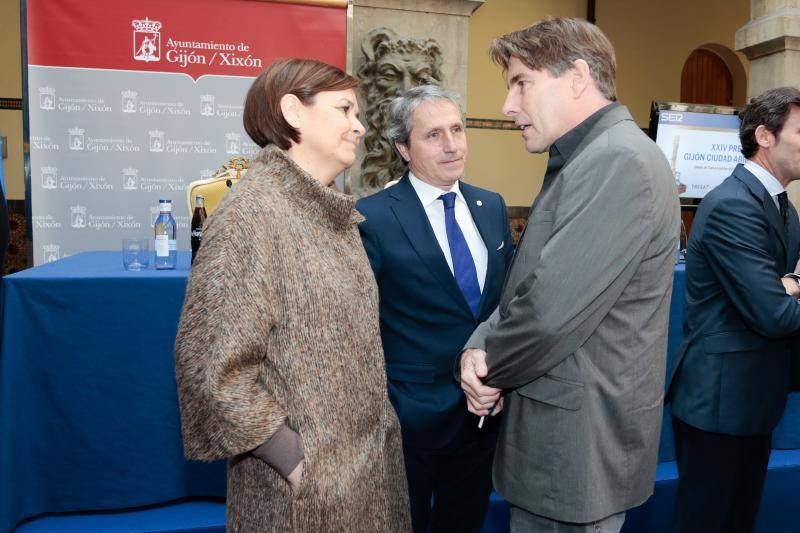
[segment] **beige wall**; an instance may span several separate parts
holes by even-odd
[[[684,61],[693,50],[704,45],[717,44],[733,50],[735,32],[750,19],[750,0],[674,0],[668,3],[654,0],[597,0],[596,23],[606,34],[615,46],[618,65],[618,94],[620,101],[628,107],[640,127],[648,127],[651,100],[678,101],[680,96],[680,77]],[[469,31],[468,116],[476,118],[503,118],[500,110],[505,93],[505,83],[498,68],[488,60],[487,50],[492,37],[523,27],[546,16],[586,16],[586,0],[488,0],[471,18]],[[547,159],[545,155],[528,155],[524,151],[520,134],[512,131],[469,129],[470,152],[467,172],[470,182],[500,192],[508,204],[519,206],[530,205],[540,187]],[[743,87],[735,96],[735,104],[743,104],[746,81],[742,79]],[[745,56],[738,55],[739,60],[746,66]]]
[[[470,20],[468,60],[468,104],[467,115],[472,118],[506,119],[500,110],[506,93],[506,84],[500,68],[491,62],[487,53],[490,42],[495,37],[524,26],[549,15],[574,16],[585,16],[586,0],[487,0],[485,4],[475,12]],[[531,155],[525,151],[520,132],[515,130],[468,129],[469,154],[467,169],[467,180],[471,183],[501,193],[509,206],[529,206],[540,188],[547,161],[547,155]]]
[[[0,98],[22,98],[21,77],[20,21],[19,1],[13,0],[1,0],[0,5]],[[2,159],[3,169],[6,182],[6,189],[9,199],[24,199],[25,195],[23,175],[22,148],[22,112],[15,110],[0,110],[0,133],[8,138],[8,159]]]
[[[597,23],[615,44],[618,62],[618,89],[620,100],[628,106],[639,125],[646,128],[651,100],[679,100],[682,64],[694,48],[709,44],[720,44],[732,49],[735,31],[749,20],[750,0],[674,0],[668,3],[655,0],[598,0],[597,5]],[[488,45],[493,37],[524,26],[546,16],[585,16],[587,0],[488,0],[470,19],[468,59],[468,117],[504,119],[500,110],[505,93],[505,82],[499,69],[487,57]],[[470,182],[501,192],[509,205],[529,206],[540,187],[547,156],[526,154],[519,132],[469,129],[470,152],[467,174]],[[0,5],[0,97],[21,98],[21,73],[19,19],[19,1],[3,0]],[[22,113],[18,111],[0,111],[0,131],[9,138],[9,158],[3,161],[10,199],[24,199],[22,156]]]
[[[651,0],[598,0],[597,5],[597,24],[606,34],[615,46],[618,65],[618,96],[621,102],[627,105],[640,127],[648,127],[651,100],[679,101],[681,73],[684,62],[693,50],[707,44],[720,44],[733,51],[735,32],[750,20],[750,0],[672,0],[668,3]],[[744,105],[743,91],[734,105]],[[741,62],[746,65],[745,55],[736,54]]]

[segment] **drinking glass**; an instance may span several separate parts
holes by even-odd
[[[141,238],[125,238],[122,242],[122,247],[123,265],[126,270],[131,271],[136,271],[147,270],[149,263],[149,239]]]

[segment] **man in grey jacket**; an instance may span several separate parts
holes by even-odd
[[[479,415],[493,414],[505,407],[494,464],[494,486],[511,504],[511,531],[619,531],[627,510],[644,502],[652,494],[661,422],[669,308],[679,225],[679,209],[674,179],[667,162],[657,146],[643,134],[626,109],[615,101],[615,58],[611,44],[597,27],[581,19],[548,19],[494,40],[491,57],[506,70],[509,91],[502,111],[519,125],[528,152],[550,154],[542,189],[531,208],[528,223],[507,277],[498,309],[468,341],[458,369],[470,410]]]

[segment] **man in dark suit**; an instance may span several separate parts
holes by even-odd
[[[798,295],[797,281],[780,277],[794,269],[800,247],[800,226],[797,213],[787,199],[785,189],[791,181],[800,178],[800,91],[786,87],[767,91],[752,100],[741,112],[740,138],[746,162],[703,199],[697,211],[687,249],[686,319],[684,337],[670,378],[668,397],[671,401],[679,480],[673,531],[707,533],[752,531],[757,514],[771,447],[771,433],[781,417],[789,393],[790,357],[788,338],[800,334],[800,304],[785,291]]]
[[[359,229],[380,290],[380,323],[387,368],[389,394],[401,424],[414,532],[455,532],[480,531],[491,490],[491,466],[496,436],[495,421],[478,429],[478,418],[467,412],[463,395],[452,375],[452,368],[463,344],[480,321],[488,317],[497,304],[505,272],[512,254],[506,208],[501,196],[462,182],[467,154],[467,145],[462,113],[454,95],[431,85],[414,88],[392,102],[388,116],[389,139],[409,168],[397,184],[359,201],[357,207],[366,219]]]

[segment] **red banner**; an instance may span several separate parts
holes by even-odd
[[[172,199],[178,228],[178,249],[189,249],[189,215],[185,202],[187,186],[194,181],[208,178],[233,156],[254,157],[259,149],[243,129],[244,98],[253,78],[278,58],[295,57],[318,59],[343,68],[346,60],[346,10],[339,7],[312,6],[247,0],[110,0],[104,3],[87,0],[27,0],[27,101],[30,137],[29,193],[35,265],[87,250],[119,250],[121,237],[150,238],[160,199]]]
[[[313,57],[344,69],[346,46],[346,18],[344,9],[336,8],[251,1],[211,0],[138,0],[134,2],[110,2],[102,4],[91,2],[28,0],[28,65],[161,72],[184,72],[195,80],[204,74],[247,76],[251,78],[279,57]]]

